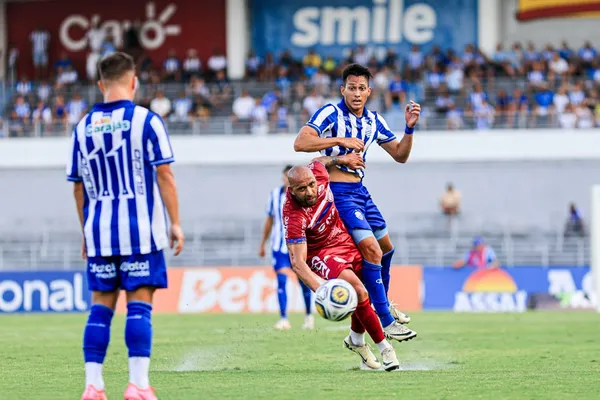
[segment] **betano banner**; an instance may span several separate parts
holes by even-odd
[[[600,14],[600,0],[519,0],[518,11],[516,16],[518,20],[523,21],[548,18],[567,17],[598,17]]]
[[[157,290],[153,310],[158,313],[269,313],[278,311],[277,298],[277,279],[272,267],[196,267],[192,268],[169,268],[169,288],[165,290]],[[91,302],[84,271],[55,271],[29,272],[0,272],[0,313],[59,312],[83,312],[89,309]],[[421,309],[420,291],[422,272],[421,266],[394,266],[392,270],[391,291],[390,296],[403,310],[412,311]],[[304,308],[301,290],[296,277],[288,280],[289,307],[291,312],[302,312]],[[123,295],[117,307],[119,312],[126,312]]]
[[[347,51],[361,45],[384,50],[391,47],[399,54],[406,55],[412,45],[420,45],[424,51],[428,51],[434,44],[444,48],[462,49],[466,44],[477,43],[477,0],[390,0],[386,1],[374,0],[250,0],[252,47],[261,57],[268,52],[278,55],[284,50],[290,50],[294,57],[303,57],[310,48],[323,55],[329,55],[339,59],[347,56]]]

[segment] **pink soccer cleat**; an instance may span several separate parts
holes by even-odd
[[[107,400],[107,397],[104,390],[100,390],[96,389],[93,385],[88,385],[82,395],[81,399],[84,400]]]
[[[132,383],[129,384],[124,394],[124,400],[158,400],[154,392],[154,388],[150,387],[146,389],[141,389]]]

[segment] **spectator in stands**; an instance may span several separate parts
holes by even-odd
[[[113,53],[117,51],[114,38],[108,35],[106,35],[101,48],[101,57],[104,57]]]
[[[275,112],[271,116],[272,125],[276,128],[272,131],[286,133],[290,131],[289,115],[288,108],[283,103],[277,102],[274,106]]]
[[[336,75],[337,64],[334,58],[330,55],[329,54],[323,63],[322,67],[324,72],[329,75],[330,78],[332,78]]]
[[[357,47],[356,51],[353,56],[354,62],[355,62],[362,65],[367,65],[371,56],[371,54],[364,45],[362,45]]]
[[[553,83],[557,80],[561,80],[569,76],[570,71],[570,67],[567,61],[561,57],[559,53],[555,52],[552,59],[548,65],[548,77],[549,81]]]
[[[575,106],[575,114],[577,117],[577,127],[581,129],[589,129],[594,127],[594,116],[592,110],[589,108],[587,100],[585,100],[580,104]]]
[[[231,100],[232,90],[230,82],[225,74],[225,69],[217,71],[214,83],[214,89],[212,95],[212,101],[215,106],[220,107],[231,103],[227,103]]]
[[[54,120],[57,124],[57,127],[60,129],[66,128],[67,124],[67,112],[64,99],[62,96],[57,96],[54,100]]]
[[[577,125],[577,117],[574,111],[573,104],[567,103],[563,111],[558,114],[558,118],[559,126],[564,129],[575,129]]]
[[[451,93],[456,94],[461,93],[464,87],[463,83],[464,79],[464,68],[458,56],[454,56],[447,68],[445,76],[445,81]]]
[[[582,83],[580,82],[576,82],[572,87],[570,91],[569,92],[569,97],[570,103],[576,106],[582,104],[586,98]]]
[[[139,36],[141,28],[141,23],[138,21],[136,21],[128,27],[125,31],[123,35],[124,41],[123,50],[132,56],[136,61],[143,52]]]
[[[554,94],[549,88],[549,84],[545,83],[540,86],[539,90],[534,96],[535,101],[536,105],[535,110],[535,117],[533,121],[534,126],[537,126],[539,121],[541,120],[546,122],[551,121],[555,113],[554,109],[553,100]]]
[[[89,30],[86,35],[88,42],[88,46],[91,52],[97,53],[99,54],[102,48],[102,46],[106,36],[106,32],[103,28],[98,25],[98,21],[92,17],[92,22]]]
[[[32,55],[36,79],[47,77],[48,57],[48,52],[50,40],[50,34],[43,26],[39,26],[36,30],[32,31],[29,38],[32,44]]]
[[[172,107],[171,102],[164,94],[163,90],[157,90],[155,97],[150,104],[150,109],[164,119],[170,114]]]
[[[211,80],[216,78],[218,72],[226,70],[227,66],[227,60],[224,54],[221,50],[217,48],[213,52],[213,53],[209,58],[207,62],[207,79]]]
[[[428,87],[434,89],[438,89],[441,85],[445,83],[445,78],[441,71],[440,67],[435,63],[432,68],[426,75],[425,79]],[[447,91],[447,86],[445,86],[445,87]]]
[[[555,111],[559,116],[564,112],[567,106],[570,102],[569,98],[567,94],[567,85],[563,83],[556,93],[553,97],[553,103]]]
[[[267,110],[262,103],[262,99],[258,97],[254,99],[254,106],[252,110],[251,119],[251,130],[252,134],[257,135],[266,135],[269,130],[269,116]]]
[[[100,59],[100,51],[90,51],[87,56],[86,61],[86,73],[88,80],[88,84],[93,85],[98,79],[98,70],[97,65]]]
[[[67,53],[63,51],[60,56],[60,57],[55,63],[55,71],[56,75],[59,75],[60,71],[65,70],[67,67],[72,66],[72,62],[69,57]]]
[[[475,125],[475,128],[479,130],[486,130],[492,128],[494,123],[495,113],[494,107],[488,103],[486,98],[482,98],[480,105],[476,107],[473,107],[473,113]]]
[[[60,68],[58,70],[57,83],[57,87],[68,86],[75,84],[78,80],[78,73],[71,64],[64,69]]]
[[[571,63],[574,61],[575,52],[571,49],[567,42],[563,40],[561,46],[561,47],[558,51],[559,55],[568,62]]]
[[[29,125],[31,112],[29,104],[25,100],[24,96],[17,96],[13,109],[12,116],[11,116],[14,123],[15,131],[19,137],[22,133],[23,129]]]
[[[488,97],[486,92],[484,92],[481,84],[480,83],[476,83],[474,89],[469,95],[469,102],[473,109],[476,109],[482,105],[483,105],[484,100],[487,101]]]
[[[499,268],[499,262],[493,249],[485,244],[483,238],[477,235],[473,240],[472,249],[466,252],[461,260],[456,261],[454,264],[454,269],[459,269],[465,267],[470,267],[480,269],[492,269]]]
[[[34,124],[41,124],[42,126],[51,125],[52,123],[52,110],[45,103],[45,102],[40,100],[32,113],[32,120]]]
[[[308,96],[304,99],[303,104],[303,113],[307,116],[313,115],[320,108],[324,105],[324,99],[322,95],[318,92],[316,88],[313,88]]]
[[[440,207],[443,215],[448,216],[453,216],[459,214],[461,205],[462,196],[460,192],[453,187],[455,186],[451,183],[448,183],[444,192],[440,199]]]
[[[177,58],[175,49],[170,49],[168,53],[168,57],[164,60],[163,64],[162,77],[163,81],[172,82],[177,82],[181,81],[181,61]]]
[[[250,51],[246,60],[245,67],[245,79],[248,80],[259,79],[260,77],[261,67],[262,63],[260,57],[257,56],[254,51]]]
[[[592,45],[589,39],[579,51],[579,57],[581,61],[581,68],[584,70],[591,68],[594,61],[597,55],[597,51]]]
[[[439,94],[435,101],[435,109],[439,117],[445,116],[450,109],[455,105],[453,98],[450,95],[448,91],[446,86],[444,84],[440,90]]]
[[[541,62],[534,62],[531,70],[528,74],[527,80],[530,88],[535,90],[543,87],[547,83],[546,78],[544,72],[544,64]]]
[[[73,95],[72,99],[67,103],[66,108],[68,123],[73,126],[77,124],[86,113],[88,107],[86,102],[82,98],[80,94],[76,92]]]
[[[17,83],[16,88],[17,93],[21,95],[22,96],[26,96],[30,93],[32,92],[32,83],[28,80],[27,76],[23,75],[23,76],[19,82]]]
[[[381,69],[375,72],[373,80],[373,88],[378,91],[383,92],[388,90],[390,83],[390,79],[392,76],[390,70],[385,64]]]
[[[446,115],[446,128],[449,130],[456,130],[464,128],[464,123],[461,111],[457,109],[453,103],[449,109]]]
[[[39,99],[45,102],[49,102],[48,101],[52,92],[52,87],[44,80],[42,80],[39,85],[38,85],[36,94]]]
[[[322,64],[322,60],[320,56],[316,52],[314,49],[310,49],[305,57],[304,56],[303,63],[304,73],[308,79],[311,79],[314,74],[319,70]]]
[[[292,83],[292,82],[289,78],[288,74],[288,70],[286,67],[282,66],[280,68],[279,66],[278,74],[277,78],[275,82],[276,86],[282,93],[285,96],[289,95],[290,90]]]
[[[190,116],[192,109],[192,102],[187,96],[185,91],[181,91],[179,96],[180,97],[173,101],[173,112],[171,115],[170,120],[174,122],[189,122]]]
[[[245,123],[250,121],[252,117],[255,106],[255,98],[251,97],[246,89],[242,89],[241,95],[235,99],[232,106],[233,114],[233,119],[237,122],[241,122]]]
[[[583,219],[581,213],[574,202],[569,205],[569,215],[565,224],[564,237],[585,237],[585,228]]]
[[[202,64],[196,49],[188,49],[187,56],[183,63],[183,69],[184,79],[186,82],[190,80],[192,76],[200,76],[202,73]]]

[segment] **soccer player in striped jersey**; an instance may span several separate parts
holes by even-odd
[[[420,105],[413,102],[406,106],[406,125],[404,137],[399,141],[389,128],[383,117],[364,107],[371,92],[369,82],[372,76],[368,69],[358,64],[351,64],[343,70],[342,101],[338,104],[327,104],[317,111],[300,131],[294,143],[294,151],[305,152],[319,151],[324,156],[341,156],[354,152],[361,153],[364,161],[369,146],[375,142],[383,148],[396,162],[405,163],[408,159],[412,146],[414,128],[420,116]],[[388,300],[387,296],[381,298],[380,293],[388,293],[389,288],[391,263],[394,249],[389,236],[385,220],[374,203],[367,189],[363,186],[364,168],[351,168],[346,165],[336,165],[328,169],[335,203],[341,218],[359,249],[364,260],[363,281],[369,293],[371,300],[384,328],[393,326],[394,322],[402,324],[410,322],[410,317],[396,309]],[[415,337],[415,332],[403,326],[402,329],[405,341]],[[378,291],[376,286],[384,284],[385,291]]]
[[[277,277],[278,295],[278,299],[280,310],[280,320],[275,324],[275,328],[281,330],[286,330],[291,328],[287,315],[287,294],[286,287],[288,274],[292,274],[290,260],[285,238],[285,234],[282,217],[282,211],[289,185],[287,174],[293,166],[289,165],[283,169],[283,185],[275,188],[271,190],[266,211],[267,217],[265,221],[261,243],[258,255],[262,258],[266,256],[265,247],[270,236],[273,265]],[[312,293],[309,287],[305,285],[303,281],[299,280],[300,285],[302,289],[306,312],[302,329],[314,329],[314,318],[312,314]]]
[[[176,184],[170,165],[175,160],[166,130],[160,117],[152,112],[133,103],[138,82],[133,59],[124,53],[114,53],[100,60],[98,67],[100,77],[99,86],[105,101],[96,105],[74,128],[71,156],[67,166],[67,178],[74,183],[74,194],[83,234],[82,254],[87,260],[87,277],[89,288],[92,292],[92,304],[83,337],[86,385],[82,400],[106,400],[102,368],[110,338],[110,327],[120,290],[126,291],[127,313],[125,337],[129,358],[129,383],[124,396],[125,400],[152,400],[156,398],[148,377],[152,340],[151,312],[154,290],[167,287],[167,273],[163,249],[176,246],[175,255],[180,253],[184,244],[184,236],[180,226]],[[168,232],[165,206],[171,223]]]

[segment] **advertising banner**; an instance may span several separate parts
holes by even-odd
[[[69,271],[42,271],[38,272],[0,272],[0,313],[45,312],[80,312],[89,310],[91,297],[87,287],[85,273]]]
[[[87,35],[94,22],[103,28],[113,37],[118,48],[123,43],[124,34],[133,23],[139,22],[140,26],[139,38],[142,48],[146,50],[156,66],[160,67],[170,49],[176,49],[178,58],[185,59],[185,52],[191,48],[197,49],[200,57],[205,61],[216,47],[225,52],[226,43],[225,22],[225,0],[198,2],[194,0],[129,0],[125,1],[113,0],[105,0],[101,2],[70,0],[10,2],[6,5],[8,43],[16,46],[19,50],[19,71],[29,72],[30,78],[33,70],[31,32],[37,29],[44,29],[50,33],[50,68],[57,61],[63,51],[67,52],[81,76],[84,72],[85,61],[89,51]]]
[[[518,6],[517,19],[521,21],[526,21],[538,19],[565,17],[598,17],[600,14],[600,0],[572,0],[568,1],[562,0],[519,0]]]
[[[303,57],[309,49],[314,49],[320,54],[333,56],[338,59],[344,57],[347,50],[362,45],[384,49],[390,47],[404,56],[413,44],[421,46],[426,51],[434,45],[461,50],[467,44],[477,42],[477,0],[390,0],[386,1],[374,0],[369,1],[359,0],[250,0],[252,47],[261,56],[268,52],[278,54],[284,50],[290,50],[295,57]]]
[[[523,312],[532,307],[531,296],[545,294],[561,299],[561,308],[591,309],[597,300],[593,290],[592,275],[588,267],[520,267],[476,270],[468,269],[455,270],[451,268],[423,267],[423,310],[452,310],[456,312]]]

